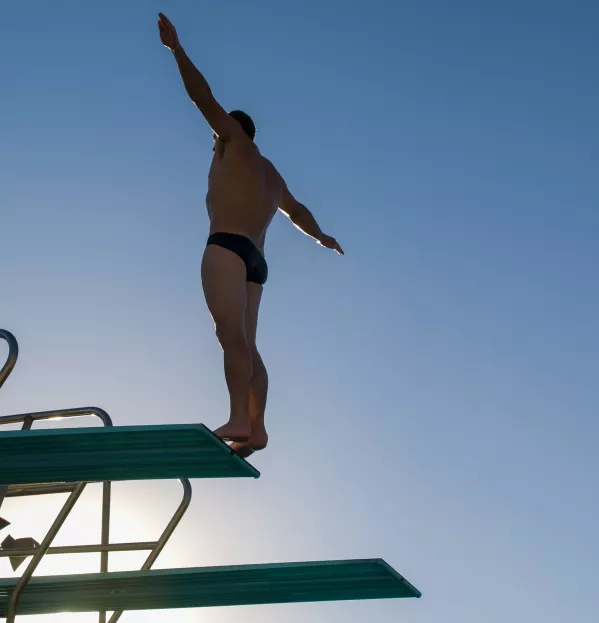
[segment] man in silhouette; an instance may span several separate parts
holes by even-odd
[[[224,352],[225,375],[230,397],[230,414],[228,422],[214,431],[222,440],[234,442],[230,446],[243,457],[266,446],[268,438],[264,423],[268,384],[267,372],[256,346],[256,334],[259,306],[268,271],[264,255],[265,234],[278,208],[287,215],[293,224],[324,247],[343,255],[343,251],[335,239],[323,233],[310,211],[293,197],[284,180],[272,163],[262,155],[254,142],[255,126],[248,114],[238,110],[227,113],[216,100],[206,80],[187,56],[179,41],[175,28],[165,15],[160,12],[158,24],[161,41],[174,54],[186,91],[213,130],[214,154],[208,177],[208,191],[206,199],[210,228],[201,268],[202,282],[206,302],[215,324],[216,334]]]

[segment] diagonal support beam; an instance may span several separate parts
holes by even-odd
[[[70,495],[49,530],[46,536],[32,558],[23,575],[16,584],[11,597],[6,618],[6,623],[14,623],[15,621],[18,604],[23,590],[31,578],[34,572],[41,560],[48,550],[53,540],[60,529],[85,488],[86,483],[78,483],[77,487]]]

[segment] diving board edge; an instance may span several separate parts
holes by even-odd
[[[233,450],[221,439],[211,430],[203,424],[199,424],[195,425],[191,425],[202,429],[207,433],[214,439],[216,443],[223,446],[234,458],[237,461],[241,464],[245,466],[249,466],[254,475],[253,477],[256,479],[260,478],[261,474],[254,466],[245,459],[240,456]]]
[[[372,559],[372,561],[377,563],[384,568],[394,577],[400,581],[412,590],[415,598],[421,598],[423,593],[418,589],[403,576],[398,572],[388,563],[382,558],[377,559]]]

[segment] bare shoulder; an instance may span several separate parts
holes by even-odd
[[[267,158],[265,156],[261,154],[261,157],[264,164],[267,170],[271,172],[276,172],[278,175],[278,172],[272,162]]]
[[[262,160],[265,167],[265,170],[267,174],[272,181],[277,183],[284,186],[284,181],[281,175],[274,165],[269,159],[262,155],[261,156]]]

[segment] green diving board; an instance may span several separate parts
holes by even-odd
[[[185,425],[164,425],[73,428],[0,432],[0,485],[9,484],[15,485],[36,483],[81,482],[183,478],[200,478],[259,477],[259,472],[231,450],[206,427],[201,424]]]
[[[421,593],[382,559],[287,563],[123,572],[97,573],[93,574],[33,577],[23,590],[17,614],[28,615],[62,612],[85,612],[186,608],[303,602],[421,597]],[[10,595],[19,578],[0,579],[0,617],[6,616]]]

